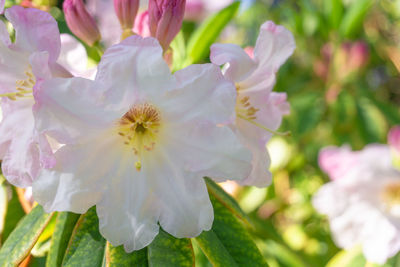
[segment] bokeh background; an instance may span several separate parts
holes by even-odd
[[[336,247],[332,240],[327,219],[314,210],[311,203],[313,194],[330,179],[318,167],[318,154],[321,147],[348,144],[354,149],[361,149],[368,143],[386,143],[387,133],[391,126],[400,124],[400,0],[256,0],[242,2],[239,14],[222,33],[219,42],[230,42],[246,47],[254,46],[261,24],[267,20],[283,25],[293,32],[297,45],[295,53],[279,71],[275,91],[286,92],[291,106],[291,114],[284,119],[280,132],[291,131],[291,136],[274,136],[268,145],[272,160],[273,184],[267,188],[241,187],[231,183],[224,184],[224,188],[236,198],[243,210],[247,212],[254,223],[251,231],[259,247],[271,266],[328,266],[332,267],[355,266],[379,266],[367,263],[358,246],[346,252]],[[7,185],[3,178],[0,193],[2,210],[0,227],[2,231],[1,240],[5,240],[24,212],[15,189]],[[200,12],[188,14],[183,26],[183,36],[187,37],[206,17],[233,1],[204,1],[208,7]],[[17,4],[32,5],[49,10],[58,20],[62,32],[69,32],[61,13],[62,1],[50,0],[7,1],[7,5]],[[36,255],[30,266],[43,266],[46,249],[46,235],[32,253]],[[113,10],[101,8],[102,28],[112,24]],[[198,266],[211,266],[203,255],[196,249]],[[400,256],[394,256],[385,266],[400,266]],[[96,62],[96,53],[89,50],[89,55]],[[90,6],[94,1],[87,1]]]

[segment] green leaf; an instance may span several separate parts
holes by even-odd
[[[205,179],[207,186],[209,194],[211,194],[221,203],[227,208],[236,216],[241,220],[247,224],[250,225],[248,216],[247,215],[241,208],[238,203],[217,184],[209,178],[207,176]]]
[[[326,0],[324,1],[323,1],[325,13],[325,15],[328,19],[330,24],[333,29],[338,29],[343,15],[343,4],[342,0]]]
[[[170,46],[171,46],[173,53],[173,72],[174,72],[182,68],[184,64],[186,56],[186,51],[184,35],[182,31],[180,31],[173,41]]]
[[[154,267],[185,267],[189,267],[194,266],[194,254],[192,245],[191,240],[186,238],[180,239],[175,238],[161,229],[159,233],[152,243],[148,247],[148,256],[149,266]]]
[[[74,229],[66,251],[62,266],[69,266],[73,267],[77,266],[84,267],[102,266],[104,256],[106,240],[101,235],[98,227],[99,223],[95,208],[94,206],[85,214],[81,215]]]
[[[6,214],[3,231],[2,234],[2,240],[3,242],[7,239],[9,235],[15,228],[18,223],[25,215],[25,213],[19,201],[15,188],[12,185],[7,193],[11,193],[11,199],[8,201]]]
[[[51,219],[53,214],[49,214],[45,213],[42,207],[38,205],[28,214],[20,221],[14,230],[7,239],[3,246],[0,250],[0,267],[13,266],[17,265],[21,262],[27,257],[44,229]]]
[[[50,250],[47,257],[46,263],[46,267],[56,267],[61,266],[62,261],[70,239],[72,233],[76,223],[80,216],[80,215],[68,212],[60,212],[57,217],[54,232],[51,241],[51,245]]]
[[[360,131],[366,143],[382,142],[386,138],[387,128],[388,128],[386,119],[385,118],[377,107],[370,101],[366,98],[360,98],[357,102],[357,110],[358,114]]]
[[[364,18],[372,6],[374,1],[372,0],[358,0],[352,2],[348,10],[345,14],[340,27],[340,32],[342,36],[347,38],[354,37],[358,32],[363,24]]]
[[[248,266],[251,262],[253,266],[268,266],[257,247],[244,227],[238,219],[233,215],[231,211],[215,198],[214,195],[210,194],[210,198],[213,204],[214,210],[214,222],[211,230],[203,233],[195,239],[206,256],[214,266]]]
[[[188,65],[199,62],[206,58],[209,55],[210,47],[217,39],[222,31],[226,26],[233,18],[236,14],[240,6],[240,2],[234,2],[234,3],[223,9],[221,11],[207,19],[193,34],[189,40],[187,49],[188,61],[186,65]]]
[[[127,266],[134,267],[147,267],[148,265],[147,252],[147,248],[142,249],[131,253],[126,253],[123,246],[114,247],[109,243],[107,243],[106,254],[106,267],[123,267]]]

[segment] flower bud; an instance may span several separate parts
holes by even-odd
[[[120,23],[123,30],[130,30],[133,28],[136,16],[138,11],[139,5],[139,0],[114,0],[114,6],[115,12],[118,18]]]
[[[133,29],[134,33],[135,33],[143,37],[149,37],[151,36],[149,26],[149,15],[147,10],[137,15]]]
[[[184,15],[186,0],[149,0],[149,16],[150,30],[151,36],[156,37],[165,51],[168,49],[170,44],[175,37],[177,35],[181,28]]]
[[[100,41],[101,37],[100,32],[93,17],[89,14],[82,0],[65,0],[63,4],[63,8],[65,16],[66,21],[69,28],[74,34],[88,45],[93,46],[96,42]]]
[[[400,126],[395,126],[389,131],[388,138],[388,143],[396,153],[400,155]]]

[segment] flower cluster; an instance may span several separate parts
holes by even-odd
[[[347,146],[339,148],[329,147],[324,149],[320,152],[319,161],[321,168],[328,174],[332,181],[323,186],[315,196],[313,200],[314,207],[321,213],[327,215],[330,222],[330,226],[336,243],[340,247],[348,249],[361,244],[364,255],[369,261],[381,264],[385,263],[388,259],[400,251],[400,170],[393,165],[393,154],[389,145],[370,144],[360,151],[353,151]],[[399,127],[392,130],[388,137],[393,149],[397,149],[397,145],[394,141],[399,132]]]
[[[56,22],[48,13],[36,9],[13,6],[5,11],[5,16],[15,29],[17,39],[12,44],[5,24],[0,21],[0,91],[3,118],[0,125],[0,152],[3,174],[10,183],[22,187],[32,186],[34,199],[48,212],[61,211],[84,213],[92,206],[96,206],[101,234],[113,245],[124,245],[126,251],[138,250],[150,244],[157,234],[160,226],[175,237],[192,237],[210,229],[213,221],[213,210],[203,177],[207,176],[217,181],[234,180],[247,185],[265,186],[270,183],[269,158],[264,145],[280,124],[283,115],[290,112],[285,93],[272,93],[276,71],[292,53],[295,47],[294,39],[288,30],[271,22],[263,24],[252,57],[238,46],[229,44],[215,44],[211,50],[211,64],[191,65],[172,74],[163,56],[182,25],[185,1],[171,1],[149,0],[149,32],[153,37],[144,38],[138,35],[124,34],[123,41],[108,48],[98,64],[94,80],[85,78],[93,76],[82,67],[85,50],[71,37],[61,37]],[[102,38],[96,24],[81,0],[65,0],[64,5],[66,20],[72,32],[89,45],[95,46]],[[138,1],[115,1],[115,8],[123,30],[131,31],[138,7]],[[225,65],[222,72],[219,65]]]

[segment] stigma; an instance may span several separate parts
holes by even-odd
[[[147,103],[135,104],[128,112],[127,111],[118,123],[118,134],[122,139],[123,143],[140,159],[135,163],[135,167],[139,172],[142,166],[141,159],[145,153],[154,150],[161,125],[161,118],[159,110],[153,105]]]

